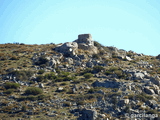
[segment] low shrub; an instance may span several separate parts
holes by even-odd
[[[17,60],[20,59],[16,56],[13,56],[9,59],[12,60]]]
[[[41,65],[46,64],[49,60],[44,57],[46,56],[41,56],[37,62],[35,62],[35,65]]]
[[[154,110],[149,110],[145,113],[148,114],[158,114],[158,111]]]
[[[37,96],[31,95],[30,95],[25,98],[28,100],[33,101],[38,100]]]
[[[45,74],[44,78],[46,79],[53,80],[57,78],[58,77],[54,74],[56,73],[51,72],[47,74]]]
[[[87,68],[81,72],[80,75],[84,75],[86,73],[92,73],[92,69],[91,68]]]
[[[67,85],[67,83],[65,82],[64,82],[59,85],[65,86],[63,85]]]
[[[104,70],[104,67],[100,66],[94,66],[93,69],[93,71],[97,73],[101,71],[102,70]]]
[[[92,88],[88,90],[88,93],[92,93],[91,94],[96,92],[100,89]]]
[[[77,105],[85,105],[85,102],[83,101],[79,101],[78,100]]]
[[[44,80],[44,76],[43,76],[39,75],[41,76],[37,76],[36,81],[38,82],[42,82]]]
[[[25,111],[24,112],[27,110],[27,106],[25,105],[23,105],[21,111]]]
[[[48,96],[41,94],[37,96],[38,100],[42,100],[46,98]]]
[[[128,98],[131,99],[136,99],[141,101],[146,102],[149,100],[153,99],[153,97],[144,93],[136,95],[129,95]]]
[[[39,100],[43,100],[48,96],[41,94],[37,96],[31,95],[27,96],[23,96],[17,99],[17,101],[23,101],[27,100],[34,101]]]
[[[112,72],[108,71],[105,72],[106,75],[109,75],[114,74]]]
[[[66,101],[64,103],[63,101],[63,106],[66,107],[70,107],[71,106],[70,102]]]
[[[16,79],[20,80],[24,81],[22,80],[28,80],[32,75],[33,77],[34,72],[29,70],[28,71],[22,70],[24,71],[18,71],[16,70],[9,73],[9,74],[15,77],[16,77]]]
[[[17,83],[8,82],[6,83],[5,83],[4,87],[7,89],[16,89],[21,85]]]
[[[44,70],[40,70],[39,69],[38,74],[42,74],[46,71]]]
[[[89,73],[85,73],[84,76],[87,80],[88,79],[94,76],[92,75],[94,74]]]
[[[8,89],[4,92],[7,94],[12,94],[14,91],[14,89]]]
[[[35,87],[30,87],[26,89],[25,92],[26,95],[35,95],[42,94],[43,93],[42,89]]]
[[[98,59],[99,57],[99,55],[98,54],[94,54],[93,53],[92,58]]]

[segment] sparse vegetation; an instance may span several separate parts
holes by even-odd
[[[125,51],[125,54],[133,59],[132,62],[122,58],[118,48],[112,47],[106,47],[95,41],[94,44],[98,49],[98,54],[91,54],[90,51],[79,49],[75,56],[64,56],[52,49],[57,46],[54,44],[39,45],[13,44],[8,44],[0,45],[0,111],[0,118],[17,120],[18,118],[29,119],[62,119],[78,119],[78,113],[80,117],[84,106],[87,108],[93,107],[98,114],[98,117],[102,117],[112,119],[121,118],[121,113],[130,112],[130,109],[135,110],[145,110],[147,114],[158,114],[158,110],[154,109],[160,104],[158,94],[159,86],[149,79],[156,76],[155,81],[159,80],[160,74],[159,64],[160,64],[158,57],[143,55],[130,51],[129,52]],[[149,86],[150,92],[154,92],[153,96],[149,94],[143,90],[143,86]],[[145,74],[143,79],[136,78],[135,73],[139,73],[137,75]],[[125,103],[119,105],[119,100],[129,100],[129,104]],[[55,65],[50,65],[50,59],[55,61]],[[114,111],[117,107],[121,108],[119,113]],[[90,68],[86,67],[87,62],[92,64]],[[110,109],[110,115],[105,112]],[[79,66],[74,64],[79,62]],[[105,81],[110,81],[106,85]],[[103,110],[105,104],[106,111]]]
[[[9,73],[9,74],[14,76],[15,77],[19,80],[23,80],[21,81],[27,80],[35,73],[32,71],[24,71],[26,70],[18,71],[16,70]]]

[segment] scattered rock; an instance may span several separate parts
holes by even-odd
[[[112,81],[107,80],[103,81],[97,81],[99,80],[95,81],[92,85],[94,87],[100,87],[113,88],[119,88],[121,84],[120,82]]]
[[[123,99],[119,101],[120,106],[127,106],[125,105],[129,104],[129,99]]]
[[[160,61],[160,53],[157,57],[156,55],[156,59],[159,59]]]
[[[126,56],[126,58],[125,56],[126,60],[131,61],[132,59],[130,57]]]
[[[149,88],[150,87],[145,86],[147,87],[144,87],[144,92],[146,92],[146,93],[151,95],[155,94],[154,90]]]
[[[144,74],[139,72],[140,73],[134,73],[134,79],[137,80],[142,80],[144,78]]]
[[[86,63],[86,65],[87,67],[92,68],[93,67],[93,63],[89,61]]]
[[[153,77],[155,78],[151,77],[150,80],[151,82],[156,85],[160,86],[160,78],[157,76]]]
[[[44,88],[44,84],[42,83],[40,83],[39,86],[40,88]]]
[[[80,120],[95,120],[97,117],[97,111],[95,110],[87,109],[83,109],[81,112],[82,115],[77,119]]]

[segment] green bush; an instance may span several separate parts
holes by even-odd
[[[66,101],[64,103],[63,101],[63,106],[68,107],[72,106],[71,105],[70,102]]]
[[[78,100],[77,105],[85,105],[85,102],[83,101],[79,101]]]
[[[136,95],[129,95],[128,98],[131,99],[136,99],[141,101],[146,102],[149,100],[153,99],[153,97],[144,93]]]
[[[114,72],[118,77],[120,79],[126,79],[127,75],[125,73],[124,74],[122,70],[115,70]]]
[[[7,89],[16,89],[21,85],[17,83],[8,82],[6,83],[5,83],[4,87]]]
[[[92,93],[90,94],[95,93],[102,90],[104,88],[102,87],[95,87],[88,90],[89,95],[90,93]]]
[[[118,103],[117,96],[113,96],[111,100],[113,104],[117,104]]]
[[[48,96],[41,94],[40,95],[39,94],[37,98],[39,99],[37,100],[42,100],[46,98]]]
[[[38,82],[42,82],[44,80],[44,76],[43,76],[39,75],[41,76],[37,76],[36,81]]]
[[[116,67],[112,67],[108,70],[111,72],[113,72],[117,70],[120,70],[120,68]]]
[[[25,98],[28,100],[33,101],[38,100],[37,96],[31,95],[30,95]]]
[[[98,59],[99,57],[99,55],[98,54],[94,54],[93,53],[92,58]]]
[[[158,114],[158,111],[154,110],[149,110],[145,113],[148,114]]]
[[[41,56],[37,62],[35,62],[35,65],[42,65],[47,63],[48,61],[49,60],[44,57],[46,56]]]
[[[35,87],[29,87],[31,88],[27,88],[25,91],[25,94],[28,95],[35,95],[42,94],[43,93],[42,89]]]
[[[104,67],[100,66],[94,66],[93,69],[93,71],[97,73],[101,71],[102,70],[104,70]]]
[[[48,96],[41,94],[37,96],[31,95],[27,96],[23,96],[17,99],[19,101],[23,101],[28,100],[33,101],[46,99],[45,98]]]
[[[105,72],[106,75],[109,75],[114,74],[112,72],[108,71]]]
[[[94,93],[96,91],[94,90],[96,89],[92,88],[88,90],[88,93]]]
[[[8,74],[15,76],[13,77],[16,77],[16,79],[21,80],[28,80],[32,75],[33,77],[34,72],[32,71],[27,70],[29,71],[22,70],[24,71],[19,71],[15,70],[17,71],[13,71]]]
[[[69,73],[70,72],[62,72],[57,76],[60,77],[68,77]]]
[[[8,89],[4,92],[7,94],[12,94],[14,91],[14,89]]]
[[[87,73],[92,73],[92,69],[90,68],[86,68],[85,70],[80,73],[80,75],[83,75]]]
[[[63,85],[67,85],[67,83],[65,82],[64,82],[59,85],[65,86]]]
[[[92,75],[94,74],[89,73],[85,73],[84,76],[87,80],[88,79],[94,76]]]
[[[55,81],[56,82],[61,82],[65,79],[62,77],[57,77]]]
[[[40,70],[39,69],[38,74],[42,74],[46,71],[44,70]]]
[[[17,60],[20,59],[16,56],[13,56],[9,59],[12,60]]]
[[[99,43],[100,42],[94,41],[94,46],[96,46],[98,48],[100,48],[104,46]]]
[[[21,111],[25,111],[24,112],[27,110],[27,106],[25,105],[23,105]]]
[[[45,74],[44,78],[46,79],[53,80],[57,78],[58,77],[54,74],[56,73],[51,72],[47,74]]]

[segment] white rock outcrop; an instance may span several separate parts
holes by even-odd
[[[75,42],[67,42],[63,44],[62,45],[55,48],[55,51],[60,52],[68,56],[72,56],[76,54],[78,48],[78,44]]]

